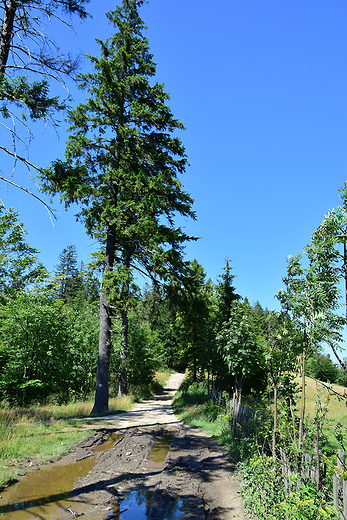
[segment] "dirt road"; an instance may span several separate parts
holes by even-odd
[[[170,378],[162,394],[135,406],[130,412],[96,419],[105,428],[104,436],[112,429],[114,444],[112,448],[101,453],[98,457],[97,463],[87,476],[77,480],[71,500],[70,518],[83,514],[85,519],[118,519],[123,520],[146,518],[153,520],[175,519],[182,518],[193,519],[226,520],[233,519],[246,520],[241,498],[238,494],[238,482],[233,473],[233,468],[227,460],[225,450],[208,436],[179,422],[173,413],[171,407],[172,397],[185,377],[181,374],[174,374]],[[91,438],[83,443],[77,453],[79,458],[88,457],[95,440]],[[62,514],[61,519],[68,518]]]

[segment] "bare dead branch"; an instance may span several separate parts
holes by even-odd
[[[55,220],[57,220],[57,216],[55,214],[56,210],[47,205],[47,203],[42,199],[38,196],[26,188],[22,186],[17,184],[10,180],[2,176],[0,176],[0,180],[2,180],[27,193],[35,198],[41,203],[42,203],[48,212],[50,216],[52,224],[53,224],[53,222],[51,216]]]
[[[0,149],[1,149],[7,153],[12,156],[17,160],[21,160],[23,162],[29,167],[33,168],[37,171],[40,171],[40,168],[35,165],[26,159],[24,157],[20,156],[14,152],[11,151],[7,148],[1,145],[0,144]],[[2,179],[5,180],[5,178]]]

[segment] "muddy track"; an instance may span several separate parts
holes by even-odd
[[[238,491],[239,485],[232,466],[227,459],[225,449],[206,435],[179,422],[173,413],[171,406],[172,397],[185,377],[181,374],[174,374],[170,378],[162,394],[137,405],[128,413],[93,419],[93,426],[99,430],[81,443],[77,450],[57,463],[61,465],[94,457],[94,466],[85,477],[77,479],[73,492],[67,496],[57,495],[49,498],[54,504],[55,510],[48,515],[42,510],[31,514],[30,518],[41,518],[53,520],[70,520],[79,516],[86,520],[122,520],[139,519],[160,520],[190,519],[227,520],[232,519],[247,520]],[[107,450],[103,443],[108,438]],[[98,453],[98,445],[104,450]]]
[[[183,374],[174,374],[170,378],[162,394],[137,405],[131,412],[110,417],[106,419],[109,433],[111,425],[116,438],[114,447],[100,454],[96,465],[87,476],[77,481],[72,498],[74,503],[71,509],[77,514],[83,512],[85,519],[122,518],[140,518],[140,511],[145,510],[144,518],[160,520],[168,518],[207,519],[212,520],[247,519],[238,490],[238,481],[234,474],[233,467],[227,460],[225,449],[206,435],[179,422],[172,411],[171,405],[172,397],[183,381]],[[168,439],[169,449],[161,448],[159,458],[153,454],[153,448],[164,438]],[[105,418],[99,419],[105,426]],[[164,461],[160,461],[161,455],[166,457]]]

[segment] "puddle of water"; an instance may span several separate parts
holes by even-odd
[[[73,500],[68,498],[69,493],[71,492],[77,479],[81,477],[86,476],[96,463],[96,455],[101,452],[113,447],[114,443],[123,436],[112,434],[104,443],[93,449],[94,456],[64,466],[58,463],[44,466],[39,470],[30,473],[20,481],[15,484],[8,487],[1,492],[0,507],[0,514],[6,513],[6,520],[27,520],[36,516],[46,519],[56,514],[60,511],[68,507],[73,507]]]
[[[146,520],[151,513],[157,513],[162,520],[180,520],[184,518],[185,514],[185,506],[184,501],[177,501],[171,500],[168,502],[154,504],[154,493],[149,491],[141,490],[130,492],[120,503],[120,512],[115,518],[118,520]]]
[[[164,462],[174,437],[174,433],[168,433],[154,443],[154,447],[153,447],[148,459],[152,462],[156,464],[162,463]]]
[[[108,437],[105,442],[93,448],[93,452],[96,456],[97,455],[102,452],[114,447],[115,443],[125,436],[123,435],[125,434],[117,434],[113,432]]]

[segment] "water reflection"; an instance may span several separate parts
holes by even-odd
[[[164,498],[162,494],[154,493],[150,491],[138,490],[128,494],[120,504],[120,511],[119,516],[117,515],[117,520],[145,520],[154,514],[155,518],[159,518],[162,520],[180,520],[184,518],[185,508],[185,503],[181,500],[176,500],[169,498]]]
[[[0,514],[6,513],[6,520],[27,520],[36,516],[46,519],[52,517],[62,510],[71,507],[73,501],[68,499],[69,493],[72,491],[77,479],[87,475],[96,463],[96,455],[113,447],[114,445],[122,436],[114,434],[111,434],[105,442],[93,449],[94,456],[86,458],[77,462],[65,465],[58,463],[42,466],[41,469],[32,472],[15,484],[8,487],[1,492],[0,507]]]

